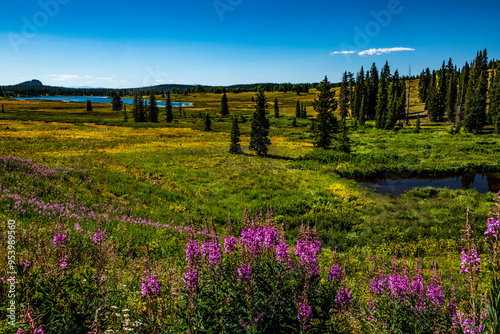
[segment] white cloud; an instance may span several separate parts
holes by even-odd
[[[334,55],[341,54],[345,55],[346,54],[353,54],[357,52],[355,51],[349,51],[346,50],[342,51],[335,51],[330,53],[330,55]]]
[[[414,51],[416,50],[412,48],[402,47],[394,47],[390,48],[374,48],[366,50],[364,50],[358,53],[358,55],[362,56],[371,55],[380,55],[384,53],[396,52],[403,51]]]
[[[112,78],[98,77],[95,79],[108,81],[113,80],[115,79],[111,77]]]
[[[92,76],[85,75],[84,78],[92,78]]]
[[[53,78],[50,80],[55,81],[64,81],[74,79],[80,79],[81,77],[77,75],[61,74],[50,74],[46,76]]]

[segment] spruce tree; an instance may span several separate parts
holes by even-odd
[[[87,106],[86,108],[87,112],[91,112],[93,111],[91,101],[89,100],[87,100]]]
[[[211,120],[209,115],[207,112],[205,119],[205,131],[212,131],[211,126]]]
[[[341,134],[339,146],[339,150],[345,153],[350,153],[351,148],[350,145],[350,140],[348,136],[348,130],[347,123],[345,118],[344,117],[341,121]]]
[[[306,106],[302,105],[301,110],[301,118],[307,119],[307,113]]]
[[[221,99],[221,114],[222,116],[226,116],[230,114],[229,113],[228,99],[225,92],[224,92]]]
[[[234,115],[233,120],[231,132],[231,142],[229,152],[233,154],[241,154],[242,152],[241,146],[240,143],[240,131],[238,121],[238,116]]]
[[[347,72],[344,72],[342,79],[340,88],[339,113],[341,118],[343,119],[347,117],[348,113],[349,98],[348,81],[348,77]]]
[[[143,96],[140,94],[138,97],[137,108],[138,118],[138,122],[145,122],[147,121],[147,117],[144,104]]]
[[[385,127],[386,120],[388,108],[388,91],[390,79],[391,79],[390,74],[390,69],[387,61],[381,72],[379,81],[377,97],[376,112],[376,128],[381,129]]]
[[[368,119],[374,119],[376,114],[377,98],[379,82],[379,77],[378,70],[374,62],[369,73],[369,77],[366,81],[367,86],[367,107],[365,117]]]
[[[492,82],[490,86],[489,93],[490,102],[489,111],[491,122],[493,124],[495,133],[500,135],[500,69],[496,69],[496,72],[492,78]]]
[[[265,94],[262,88],[259,88],[258,92],[255,99],[256,104],[251,125],[250,142],[249,148],[256,151],[259,156],[267,155],[268,147],[271,143],[269,136],[269,131],[270,125],[269,121],[266,116],[267,103]]]
[[[172,105],[171,103],[170,92],[167,92],[166,105],[166,121],[167,123],[171,123],[172,122],[174,117],[173,114]]]
[[[123,106],[123,104],[120,97],[116,91],[113,97],[112,104],[112,110],[115,111],[121,111]]]
[[[5,97],[3,90],[2,89],[0,85],[0,97]]]
[[[134,121],[135,122],[139,122],[139,118],[138,101],[138,92],[136,91],[135,90],[134,94],[132,106],[132,114]]]
[[[329,149],[334,135],[337,130],[337,119],[334,114],[334,112],[337,108],[338,102],[334,97],[336,91],[332,91],[327,77],[325,76],[324,80],[315,88],[319,91],[318,98],[314,100],[313,105],[314,109],[317,113],[313,135],[314,135],[314,143],[315,147],[326,149]]]
[[[302,117],[301,116],[301,111],[300,102],[301,101],[297,100],[296,105],[295,116],[298,118]]]
[[[431,73],[429,68],[427,68],[421,72],[419,83],[419,98],[420,102],[426,102],[428,94],[429,86],[431,78]]]
[[[486,115],[488,83],[487,52],[485,48],[484,52],[482,51],[478,52],[474,65],[471,70],[470,77],[467,87],[465,98],[463,126],[467,132],[477,133],[481,131],[486,122]]]
[[[360,119],[362,101],[365,96],[366,92],[365,85],[365,78],[364,69],[362,66],[361,69],[357,76],[354,91],[354,100],[351,106],[352,110],[353,117],[356,119]]]
[[[297,121],[295,116],[292,122],[292,127],[297,127]]]
[[[150,92],[149,99],[148,118],[149,122],[158,122],[158,114],[159,112],[157,104],[155,95],[153,91],[151,90]]]
[[[446,101],[448,85],[447,78],[447,72],[444,60],[442,66],[437,76],[437,99],[436,104],[437,102],[436,117],[436,121],[443,122],[446,110]]]
[[[275,118],[279,118],[279,111],[278,100],[279,99],[275,98],[274,103],[274,110]]]
[[[419,132],[420,134],[421,124],[420,115],[418,114],[417,113],[416,126],[414,132],[418,134]]]

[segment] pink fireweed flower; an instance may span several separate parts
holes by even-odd
[[[62,246],[68,242],[67,237],[67,236],[61,233],[57,233],[54,237],[53,239],[53,243],[54,247]]]
[[[335,299],[335,304],[337,308],[346,308],[351,305],[351,302],[352,296],[349,288],[344,288],[346,289],[340,288]]]
[[[484,328],[483,324],[487,316],[487,310],[483,309],[479,317],[474,314],[468,314],[460,312],[457,312],[452,321],[453,326],[461,328],[464,334],[478,334],[483,332]]]
[[[343,279],[343,275],[341,266],[337,264],[333,263],[332,263],[327,279],[328,281],[332,281],[336,283],[340,283]]]
[[[474,272],[477,274],[481,273],[480,272],[480,260],[478,254],[477,249],[472,249],[468,252],[464,249],[463,248],[461,255],[461,269],[460,273],[467,274],[471,274]]]
[[[301,324],[302,324],[303,328],[307,328],[308,327],[307,323],[313,320],[312,315],[312,308],[309,304],[306,293],[304,291],[301,302],[300,301],[299,307],[299,311],[297,317]]]
[[[379,295],[383,294],[388,287],[388,281],[387,276],[383,275],[385,274],[380,274],[380,278],[378,280],[376,279],[372,280],[371,283],[371,292],[375,294]]]
[[[147,297],[153,297],[159,295],[160,295],[160,287],[157,275],[156,274],[152,276],[148,275],[144,277],[146,278],[141,281],[141,299],[143,299]]]
[[[211,265],[215,266],[219,266],[221,262],[220,261],[222,254],[219,242],[215,237],[214,239],[213,239],[209,242],[208,249],[208,260]]]
[[[23,260],[22,262],[21,260],[21,265],[23,265],[25,267],[29,266],[31,263],[29,260]]]
[[[198,286],[198,273],[196,269],[188,269],[184,275],[184,277],[185,289],[186,289],[192,292],[196,290]]]
[[[444,305],[445,299],[445,297],[442,291],[442,287],[439,284],[431,283],[427,286],[427,290],[426,295],[430,302],[436,309],[439,308]]]
[[[286,242],[282,241],[283,242],[279,242],[276,248],[276,257],[279,262],[284,263],[288,263],[290,259],[289,260],[289,255],[288,246]]]
[[[68,269],[67,268],[68,266],[65,258],[62,258],[60,261],[60,266],[62,270]]]
[[[191,267],[195,266],[199,263],[200,255],[200,250],[198,244],[198,240],[193,240],[195,241],[190,241],[187,243],[186,252],[186,260],[187,264]]]
[[[409,298],[411,293],[410,283],[406,275],[400,275],[396,273],[389,277],[389,287],[391,290],[391,294],[393,298],[399,299],[399,301],[403,302]]]
[[[239,278],[237,279],[238,281],[245,280],[247,281],[250,280],[252,274],[252,270],[250,265],[243,265],[238,268],[237,267],[237,271]]]
[[[485,242],[487,242],[491,241],[491,238],[498,238],[500,235],[500,219],[490,218],[488,218],[487,223],[487,229],[484,234],[488,236],[485,238]]]
[[[224,253],[227,254],[237,251],[237,240],[236,238],[231,236],[232,237],[226,237],[224,240]]]
[[[106,231],[99,231],[95,233],[93,239],[94,245],[98,245],[107,240],[106,236]]]

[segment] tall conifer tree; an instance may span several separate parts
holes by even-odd
[[[251,125],[250,142],[249,148],[257,152],[258,156],[267,155],[268,147],[271,143],[269,136],[269,131],[270,125],[269,121],[266,116],[267,101],[263,89],[259,87],[259,90],[256,96],[255,101],[256,104]]]
[[[233,154],[241,154],[242,152],[241,146],[240,143],[240,131],[238,121],[238,117],[236,114],[233,118],[231,133],[231,142],[229,151]]]
[[[315,88],[319,91],[318,98],[314,100],[313,105],[314,109],[317,113],[317,115],[314,124],[314,143],[315,147],[326,149],[330,148],[333,137],[337,130],[337,119],[334,114],[334,112],[337,108],[338,102],[334,97],[336,92],[331,90],[331,87],[327,77],[325,76],[324,80]]]
[[[224,92],[221,99],[221,114],[222,116],[226,116],[229,115],[229,111],[228,100],[225,92]]]

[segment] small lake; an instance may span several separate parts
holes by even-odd
[[[16,100],[43,100],[52,101],[75,102],[82,102],[86,103],[88,99],[93,103],[107,103],[111,104],[113,98],[98,96],[45,96],[43,97],[27,97],[13,98]],[[134,99],[130,98],[121,98],[122,102],[126,104],[132,104]],[[192,102],[182,102],[181,105],[183,107],[187,107],[192,106]],[[157,101],[157,106],[166,106],[166,102],[162,101]],[[171,102],[172,107],[179,107],[179,102]]]
[[[459,177],[433,177],[435,178],[427,177],[393,177],[384,180],[378,179],[374,180],[358,179],[355,180],[363,186],[372,189],[377,193],[387,195],[387,194],[400,195],[414,188],[419,187],[447,188],[452,190],[469,189],[475,189],[480,193],[484,194],[488,192],[498,193],[500,190],[500,173],[486,173],[484,174],[478,174],[466,175]]]

